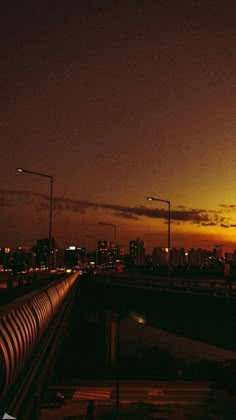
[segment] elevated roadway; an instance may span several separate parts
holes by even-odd
[[[219,279],[215,280],[205,280],[177,279],[157,278],[150,276],[135,276],[125,273],[121,275],[117,273],[110,273],[110,274],[94,276],[94,278],[81,280],[81,291],[91,297],[93,296],[98,305],[109,307],[109,304],[116,305],[117,309],[121,313],[127,311],[127,307],[132,313],[142,313],[143,317],[147,320],[149,325],[165,330],[190,339],[197,340],[210,345],[233,351],[236,351],[236,337],[234,333],[236,326],[236,289],[233,285],[233,292],[231,296],[226,296],[224,281]]]
[[[66,320],[76,293],[78,281],[82,296],[87,296],[95,301],[95,306],[115,310],[122,316],[127,310],[134,314],[141,311],[151,328],[156,327],[215,347],[215,353],[220,360],[235,359],[236,339],[234,332],[236,323],[235,286],[232,296],[225,296],[224,282],[220,280],[203,281],[199,284],[188,279],[171,279],[171,283],[165,278],[152,278],[144,276],[130,276],[126,274],[111,273],[106,275],[78,280],[76,273],[68,277],[68,281],[61,279],[44,286],[41,290],[36,290],[13,304],[0,307],[0,336],[1,388],[0,415],[6,412],[12,415],[28,418],[37,418],[40,410],[40,391],[46,380],[47,372],[52,369],[54,356],[62,338]],[[182,391],[174,386],[163,389],[155,385],[148,385],[142,389],[136,387],[125,389],[125,383],[120,399],[125,402],[156,401],[166,403],[172,401],[185,403],[191,401],[199,402],[208,394],[209,386],[204,383],[205,389],[185,390],[185,400]],[[96,386],[88,389],[84,383],[79,389],[74,388],[70,398],[71,402],[83,400],[82,395],[88,398],[87,392],[92,392],[93,400],[96,400]],[[106,384],[97,390],[112,402],[115,398],[113,385]],[[207,354],[208,349],[202,345],[202,352]]]
[[[94,277],[97,281],[105,283],[125,287],[137,288],[141,289],[157,291],[167,291],[185,293],[199,294],[215,296],[229,296],[229,291],[226,287],[225,280],[222,278],[192,278],[176,277],[172,276],[169,278],[165,276],[151,275],[145,275],[136,273],[120,272],[122,273],[104,272]],[[236,283],[232,282],[232,290],[231,296],[236,297]]]

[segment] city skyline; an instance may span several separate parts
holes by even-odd
[[[93,239],[84,236],[93,236],[98,239],[114,240],[113,230],[108,226],[99,225],[100,221],[117,225],[117,242],[124,244],[138,236],[144,240],[148,253],[155,246],[167,246],[168,209],[165,203],[149,202],[145,198],[152,196],[171,202],[171,247],[212,249],[217,244],[221,244],[225,252],[232,252],[236,247],[236,196],[233,182],[236,176],[234,157],[236,153],[235,100],[236,70],[235,49],[236,33],[235,20],[236,4],[230,0],[223,2],[185,0],[180,3],[175,1],[141,1],[135,0],[115,2],[107,1],[90,3],[79,0],[65,3],[58,1],[56,5],[30,3],[24,7],[15,1],[0,4],[1,72],[2,94],[0,100],[1,138],[0,190],[1,246],[16,247],[19,243],[33,245],[36,238],[48,236],[49,199],[50,187],[48,180],[28,174],[16,173],[17,166],[54,177],[52,233],[62,248],[78,241],[88,248],[93,248]]]
[[[93,239],[93,246],[91,243],[87,248],[85,244],[85,238],[81,241],[77,240],[73,242],[69,242],[62,247],[58,243],[56,238],[52,237],[52,248],[55,252],[55,250],[84,249],[88,254],[99,250],[103,243],[107,243],[108,246],[114,247],[115,245],[114,239],[110,240],[106,238],[99,238],[95,240],[95,237],[88,237],[89,239]],[[120,255],[126,255],[130,253],[130,249],[131,243],[138,243],[142,244],[142,247],[146,256],[150,255],[157,250],[161,250],[168,254],[168,249],[166,245],[155,245],[151,248],[147,249],[145,245],[145,241],[142,237],[137,236],[129,239],[127,243],[122,243],[116,240],[116,245],[119,250]],[[211,249],[209,248],[195,247],[190,245],[190,247],[178,247],[180,248],[172,247],[169,249],[172,251],[183,251],[187,254],[192,251],[196,251],[200,250],[221,255],[225,254],[232,255],[236,250],[236,248],[231,250],[231,252],[225,250],[222,244],[215,244]],[[6,248],[7,253],[16,251],[21,249],[29,252],[37,247],[37,243],[41,241],[48,241],[48,238],[44,237],[44,238],[37,239],[30,245],[21,243],[23,241],[19,241],[17,245],[13,247],[10,247],[5,244],[0,244],[0,250],[4,251]]]

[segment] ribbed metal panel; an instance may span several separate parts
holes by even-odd
[[[21,367],[23,362],[24,356],[24,343],[21,328],[18,327],[15,321],[14,314],[14,310],[13,312],[7,315],[6,320],[7,318],[7,323],[8,331],[11,335],[13,339],[14,345],[15,354],[16,354],[18,359],[17,368],[17,372]]]
[[[0,390],[0,396],[4,396],[10,381],[10,369],[11,363],[9,354],[8,347],[5,340],[0,335],[0,367],[1,371]],[[1,331],[1,325],[0,328],[0,334],[2,334]]]
[[[60,298],[60,302],[63,300],[64,296],[64,290],[61,284],[60,283],[55,286],[58,292]]]
[[[10,316],[13,318],[13,323],[15,326],[16,334],[18,334],[18,340],[20,344],[19,347],[20,345],[21,360],[20,365],[23,365],[26,359],[27,355],[29,351],[29,335],[27,332],[27,330],[24,319],[20,313],[20,308],[19,310],[13,311]]]
[[[6,328],[6,319],[5,317],[1,320],[0,329],[0,335],[1,339],[4,344],[4,349],[6,350],[5,361],[6,365],[5,366],[6,370],[6,374],[7,386],[11,383],[14,377],[14,373],[17,369],[17,356],[14,351],[13,339],[10,336],[8,331]]]
[[[32,353],[32,352],[58,309],[77,278],[77,273],[68,278],[58,281],[56,284],[46,287],[37,294],[31,297],[29,301],[20,302],[19,304],[8,305],[0,315],[0,401],[11,387]]]
[[[42,335],[45,329],[50,321],[50,317],[52,316],[52,310],[50,302],[48,295],[44,292],[37,296],[32,300],[31,304],[34,308],[36,313],[39,320],[40,337]]]
[[[53,313],[55,313],[60,303],[60,298],[57,289],[54,287],[52,287],[48,289],[47,292],[48,295],[51,303]]]

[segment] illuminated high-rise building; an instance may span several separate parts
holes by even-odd
[[[49,239],[47,238],[43,238],[45,239],[41,239],[37,240],[36,245],[36,247],[34,247],[34,251],[36,256],[36,265],[39,267],[47,267],[49,263],[49,250],[50,248],[49,243]],[[55,242],[54,238],[51,238],[52,251],[54,254]],[[54,259],[54,258],[55,257],[51,258]]]
[[[86,250],[87,249],[75,246],[69,246],[64,252],[64,263],[65,267],[72,268],[76,267],[83,264],[85,262],[85,258]]]
[[[98,244],[98,264],[101,265],[106,265],[111,266],[116,264],[116,259],[118,258],[119,254],[119,247],[114,244],[113,242],[109,242],[105,240],[103,241],[99,241]]]
[[[145,263],[145,253],[144,242],[138,238],[137,239],[129,242],[129,246],[130,262],[132,265],[144,265]]]

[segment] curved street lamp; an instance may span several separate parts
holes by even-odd
[[[170,223],[171,219],[170,212],[170,201],[168,200],[161,199],[150,196],[151,197],[147,197],[147,200],[152,201],[156,201],[163,202],[168,204],[168,279],[170,280],[171,267],[170,260]]]
[[[50,202],[49,221],[49,262],[48,260],[49,269],[51,268],[52,264],[52,206],[53,198],[52,200],[53,192],[53,176],[46,174],[38,172],[27,170],[23,168],[16,168],[17,171],[20,172],[32,174],[38,176],[45,177],[50,179]]]

